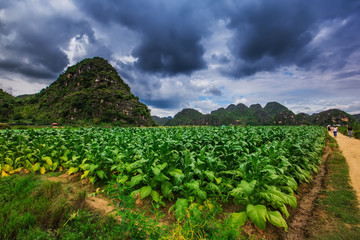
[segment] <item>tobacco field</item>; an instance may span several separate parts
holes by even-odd
[[[115,182],[121,187],[121,191],[131,196],[139,195],[141,199],[148,199],[160,209],[170,200],[176,203],[170,208],[178,222],[182,222],[187,214],[200,217],[202,208],[206,204],[232,202],[243,207],[241,211],[230,214],[230,219],[236,227],[240,227],[250,220],[260,229],[265,229],[267,222],[287,231],[288,226],[285,219],[289,217],[288,209],[297,207],[295,194],[300,183],[311,181],[312,174],[317,172],[325,144],[326,131],[321,127],[303,126],[280,127],[276,126],[256,127],[182,127],[160,128],[71,128],[28,130],[0,130],[0,170],[2,178],[25,170],[38,174],[54,171],[65,171],[69,174],[80,173],[82,179],[86,178],[93,184],[106,184]]]

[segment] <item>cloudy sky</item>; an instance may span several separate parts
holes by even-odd
[[[99,56],[108,60],[143,103],[148,105],[154,116],[172,116],[183,108],[194,108],[204,113],[232,104],[243,103],[248,106],[259,103],[263,106],[269,101],[277,101],[296,113],[304,112],[309,114],[332,108],[338,108],[353,114],[360,113],[360,0],[221,0],[101,0],[0,0],[0,87],[14,96],[39,92],[43,88],[50,85],[68,67],[85,58]]]

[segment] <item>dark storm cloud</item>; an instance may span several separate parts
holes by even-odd
[[[214,87],[211,88],[207,90],[206,89],[206,93],[208,93],[214,96],[222,96],[222,92],[220,88]]]
[[[143,102],[147,105],[152,106],[163,109],[171,109],[178,108],[183,103],[182,99],[176,99],[172,98],[172,99],[163,98],[161,99],[142,99],[142,103]]]
[[[290,92],[301,86],[309,84],[316,89],[340,89],[344,92],[355,93],[359,86],[357,65],[360,51],[359,33],[360,13],[360,0],[315,0],[311,1],[295,0],[226,0],[222,1],[206,0],[197,1],[187,0],[107,0],[103,1],[91,0],[55,0],[51,1],[39,0],[16,0],[12,1],[0,0],[0,65],[1,87],[21,92],[15,88],[23,83],[35,82],[42,83],[33,85],[43,86],[55,80],[68,64],[72,64],[83,59],[98,56],[106,58],[118,70],[119,74],[131,87],[132,92],[147,104],[160,109],[174,109],[186,106],[191,106],[191,102],[205,96],[212,99],[201,100],[198,106],[218,101],[218,97],[236,99],[241,96],[250,101],[259,102],[254,96],[270,99],[279,92],[291,99],[301,99],[310,94],[305,92]],[[286,85],[287,81],[294,81],[288,86],[273,88],[273,82],[281,82]],[[312,79],[316,79],[316,87],[310,83]],[[288,74],[282,72],[286,67],[290,69]],[[232,79],[249,81],[236,82]],[[247,77],[258,73],[257,76]]]
[[[0,62],[0,70],[24,75],[34,79],[35,82],[37,78],[47,78],[49,82],[54,81],[69,63],[68,57],[64,51],[68,46],[71,39],[77,36],[81,36],[86,35],[90,42],[95,42],[94,33],[91,27],[87,22],[80,20],[75,21],[64,16],[54,14],[50,16],[38,16],[24,13],[24,19],[17,21],[11,21],[3,20],[0,26],[1,30],[0,35],[0,43],[1,47],[0,52],[3,58]],[[6,5],[11,9],[12,5]]]
[[[357,76],[359,76],[360,79],[360,70],[357,71],[345,72],[337,74],[335,77],[337,79],[341,79]]]
[[[120,23],[138,33],[141,37],[140,43],[133,50],[132,55],[138,59],[135,63],[136,67],[144,71],[152,73],[160,73],[165,75],[190,74],[195,71],[207,67],[203,57],[205,50],[200,42],[202,38],[208,34],[207,24],[209,24],[209,20],[208,13],[205,7],[206,3],[196,3],[188,1],[149,1],[145,0],[131,1],[105,1],[87,0],[85,1],[77,1],[79,7],[103,24],[107,24],[113,22]]]
[[[308,67],[319,59],[322,50],[322,46],[309,46],[322,23],[328,21],[335,19],[343,19],[351,14],[355,15],[359,13],[359,1],[346,1],[338,0],[330,1],[324,0],[312,1],[311,3],[299,0],[264,0],[262,1],[243,1],[233,2],[230,9],[228,5],[222,8],[224,13],[226,12],[229,19],[228,28],[235,30],[235,35],[230,44],[232,53],[236,59],[233,68],[228,72],[237,77],[245,76],[254,74],[260,71],[271,71],[281,66],[294,64],[300,67]],[[359,27],[357,22],[356,26]]]
[[[9,59],[5,61],[4,60],[0,60],[0,70],[5,71],[7,71],[15,73],[20,73],[33,78],[53,78],[54,76],[54,72],[50,71],[43,66],[37,66],[33,64],[31,64],[25,63],[18,59],[13,59],[9,60]]]

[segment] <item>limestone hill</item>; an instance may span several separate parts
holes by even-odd
[[[181,125],[213,125],[217,126],[224,125],[299,125],[321,125],[325,126],[329,124],[352,125],[356,122],[355,118],[343,111],[336,109],[329,110],[311,115],[303,113],[295,114],[287,108],[279,103],[275,102],[268,102],[264,108],[259,104],[254,104],[249,107],[241,103],[237,105],[232,104],[225,108],[220,108],[211,112],[210,114],[203,114],[193,109],[184,109],[177,114],[171,119],[162,118],[159,122],[158,118],[154,118],[159,125],[166,125],[170,126]]]
[[[63,73],[48,87],[35,95],[23,97],[17,100],[22,103],[15,108],[13,116],[17,114],[17,120],[27,120],[31,119],[32,122],[52,122],[82,124],[89,124],[108,123],[126,126],[146,126],[155,125],[150,115],[150,111],[145,104],[139,102],[139,98],[132,94],[130,88],[121,78],[113,67],[103,58],[96,57],[91,59],[85,59],[75,65],[70,67]]]

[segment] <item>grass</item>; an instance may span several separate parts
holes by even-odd
[[[140,223],[138,215],[127,215],[128,219],[132,217],[131,221],[135,224],[131,226],[125,221],[121,225],[111,217],[104,217],[95,212],[91,212],[85,208],[79,208],[79,204],[84,203],[86,196],[86,191],[82,190],[75,194],[74,200],[69,200],[65,191],[62,183],[43,180],[39,176],[33,175],[15,175],[7,177],[0,178],[0,239],[158,239],[160,235],[155,233],[147,234],[155,226],[149,225],[143,218],[143,229],[141,229],[134,223]]]
[[[0,178],[0,239],[23,239],[33,235],[38,236],[46,235],[46,233],[38,235],[41,229],[50,229],[50,230],[58,228],[66,215],[70,210],[67,206],[67,201],[61,194],[61,184],[47,181],[43,182],[33,175],[19,176],[14,175],[10,177]]]
[[[197,218],[189,216],[181,223],[175,223],[171,226],[160,226],[157,220],[150,219],[144,211],[134,208],[134,200],[122,195],[119,191],[113,200],[127,200],[120,203],[115,217],[105,216],[86,208],[87,191],[83,190],[71,193],[67,189],[66,183],[47,181],[45,176],[29,174],[27,175],[16,175],[0,178],[0,239],[125,239],[205,239],[248,239],[240,229],[234,228],[227,219],[215,219],[215,212],[204,211],[202,216]],[[221,206],[216,206],[216,210],[221,210]],[[159,211],[155,207],[152,211]],[[55,174],[47,174],[52,177]],[[115,219],[122,219],[121,221]]]
[[[358,207],[358,203],[355,192],[350,184],[349,169],[345,159],[338,150],[336,141],[332,138],[330,140],[330,146],[335,147],[333,152],[328,155],[327,162],[327,170],[328,172],[326,182],[327,188],[324,192],[324,197],[319,200],[319,207],[326,211],[327,219],[323,219],[322,221],[331,225],[331,228],[323,226],[324,229],[315,235],[313,239],[359,239],[360,233],[360,212]]]
[[[328,163],[332,173],[328,180],[328,184],[333,187],[333,190],[327,192],[327,198],[323,201],[332,217],[339,218],[342,222],[350,224],[360,224],[360,215],[357,206],[357,200],[356,195],[352,187],[349,183],[350,181],[349,174],[349,170],[345,158],[341,154],[337,153],[331,153],[328,158]]]

